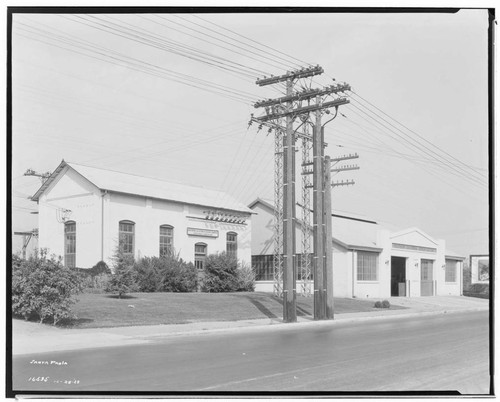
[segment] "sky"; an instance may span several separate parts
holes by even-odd
[[[53,171],[62,160],[223,191],[247,205],[258,197],[273,200],[274,154],[274,134],[248,124],[251,115],[260,116],[265,112],[252,106],[258,100],[283,96],[283,85],[259,87],[256,79],[312,65],[321,65],[325,74],[296,82],[296,88],[318,88],[345,81],[353,90],[346,93],[350,101],[325,128],[326,154],[335,157],[357,152],[359,170],[336,174],[334,180],[354,180],[356,185],[333,188],[333,212],[375,220],[381,225],[397,231],[416,226],[434,238],[446,240],[447,248],[463,256],[488,253],[488,110],[487,43],[488,16],[485,10],[466,9],[454,14],[426,13],[302,13],[85,14],[14,14],[12,34],[12,231],[27,231],[37,227],[36,204],[28,199],[41,186],[40,178],[23,175],[30,168],[38,172]],[[14,252],[20,249],[20,237],[14,236]]]

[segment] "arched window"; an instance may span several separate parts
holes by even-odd
[[[226,253],[237,258],[237,233],[233,232],[228,232],[226,236]]]
[[[199,270],[203,270],[204,267],[207,254],[207,245],[204,243],[196,243],[195,246],[195,267]]]
[[[173,232],[174,228],[169,225],[161,225],[160,228],[159,251],[159,256],[170,255],[173,251]]]
[[[65,252],[64,257],[64,262],[66,267],[74,268],[76,265],[76,222],[72,221],[67,221],[64,226],[64,248]]]
[[[134,254],[135,234],[135,223],[131,221],[124,220],[119,222],[119,246],[121,251],[126,254]]]

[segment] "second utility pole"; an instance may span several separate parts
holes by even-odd
[[[283,283],[283,320],[286,322],[293,322],[297,321],[296,310],[296,278],[297,274],[296,255],[296,240],[295,221],[296,217],[295,208],[295,135],[293,127],[293,118],[292,114],[287,114],[286,119],[286,132],[285,141],[283,149],[284,155],[284,203],[283,248],[284,258]],[[286,80],[286,91],[287,96],[293,95],[293,78],[291,77]],[[287,112],[291,113],[293,109],[293,101],[287,102]]]
[[[321,124],[321,109],[315,110],[315,121],[313,133],[313,212],[313,241],[314,259],[313,263],[314,271],[314,319],[324,319],[326,314],[324,300],[324,253],[323,226],[324,204],[323,200],[324,196],[324,145],[323,132]],[[319,95],[316,99],[316,104],[320,103]]]

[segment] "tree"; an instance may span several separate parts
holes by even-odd
[[[43,249],[26,260],[19,260],[13,257],[12,272],[12,310],[14,315],[23,317],[27,319],[36,318],[42,323],[48,318],[52,318],[54,326],[62,319],[75,317],[71,311],[71,305],[76,302],[75,295],[81,292],[81,281],[79,275],[75,271],[63,266],[61,257],[47,256],[47,250]]]
[[[113,293],[117,293],[119,298],[128,293],[135,291],[134,272],[133,270],[134,266],[134,256],[123,252],[122,248],[118,246],[112,258],[113,264],[112,263],[113,272],[106,288],[106,292]]]

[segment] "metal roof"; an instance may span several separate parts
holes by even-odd
[[[142,196],[188,204],[227,210],[249,213],[254,213],[249,208],[226,193],[200,187],[189,186],[182,184],[168,182],[158,179],[109,170],[62,161],[61,163],[42,186],[31,199],[38,201],[39,198],[66,166],[72,169],[78,173],[101,190],[105,190],[113,192]]]
[[[333,241],[348,249],[360,249],[378,251],[382,251],[381,248],[377,246],[377,232],[380,228],[376,222],[349,216],[339,215],[332,213],[332,233]],[[261,198],[257,198],[248,206],[251,208],[260,203],[262,205],[273,211],[274,211],[274,206],[268,201]],[[301,225],[304,223],[301,220],[297,219],[297,223]]]

